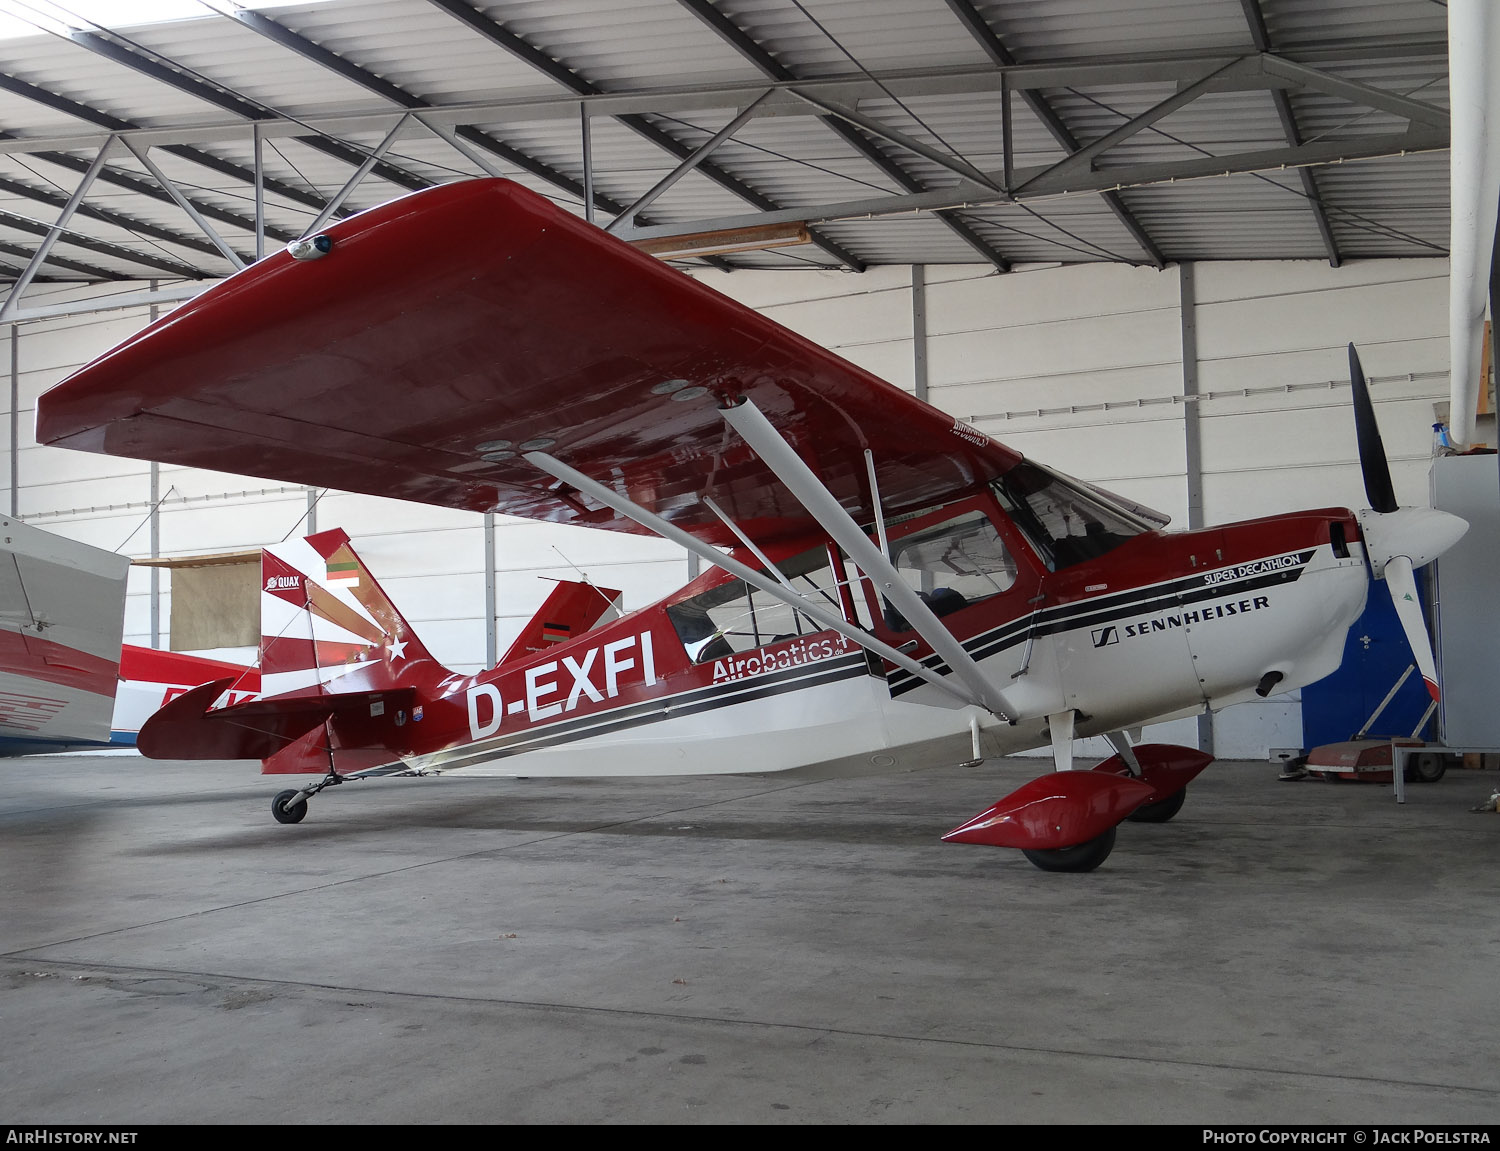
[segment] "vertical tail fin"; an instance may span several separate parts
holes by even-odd
[[[614,619],[621,591],[575,581],[559,580],[547,599],[523,628],[516,640],[499,661],[500,665],[547,648],[553,644],[571,639],[588,631],[607,615]]]
[[[263,549],[262,556],[260,668],[263,696],[272,696],[320,685],[331,694],[394,687],[407,667],[432,658],[351,547],[346,532],[336,529]]]

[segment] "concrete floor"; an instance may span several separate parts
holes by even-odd
[[[1499,1120],[1496,880],[1500,816],[1469,813],[1497,787],[1496,773],[1455,772],[1395,805],[1388,786],[1277,782],[1272,764],[1219,764],[1194,784],[1183,814],[1166,826],[1125,824],[1113,857],[1092,875],[1042,874],[1014,851],[945,845],[937,837],[1037,772],[1040,763],[1014,760],[887,778],[808,783],[768,777],[588,781],[404,778],[351,784],[317,797],[303,825],[274,824],[268,798],[284,781],[257,776],[253,765],[160,764],[119,757],[7,760],[0,771],[0,1113],[8,1123],[365,1122],[852,1122],[1493,1123]]]

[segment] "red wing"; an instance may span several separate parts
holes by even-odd
[[[556,441],[547,451],[690,531],[721,544],[733,540],[698,498],[710,494],[758,539],[809,531],[810,519],[719,418],[715,400],[750,396],[792,442],[839,499],[861,519],[873,518],[862,450],[873,449],[884,503],[890,514],[960,495],[1008,470],[1020,458],[982,434],[507,181],[474,179],[405,197],[329,228],[333,250],[316,261],[275,254],[184,305],[47,393],[39,403],[39,442],[449,506],[625,530],[639,530],[516,458],[481,458],[538,440]],[[694,400],[673,380],[709,390]]]

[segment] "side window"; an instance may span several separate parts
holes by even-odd
[[[692,662],[702,663],[822,630],[818,623],[781,600],[735,579],[668,608],[667,613]],[[826,547],[821,545],[777,565],[796,594],[839,616],[843,615]]]
[[[936,615],[942,616],[1009,590],[1017,580],[1016,564],[987,515],[976,510],[919,530],[892,542],[894,567],[911,588],[917,591]],[[885,611],[887,624],[895,631],[909,630],[909,623],[887,603]]]

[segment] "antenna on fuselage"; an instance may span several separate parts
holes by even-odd
[[[610,609],[617,609],[624,615],[623,607],[616,601],[610,600],[598,586],[594,584],[590,577],[568,558],[554,543],[552,548],[574,572],[578,574],[582,583],[591,588],[604,600]],[[623,600],[623,593],[619,599]]]

